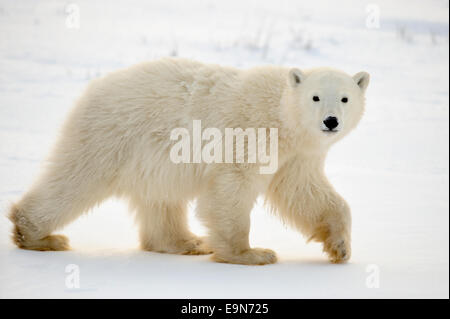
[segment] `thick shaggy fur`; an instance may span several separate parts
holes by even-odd
[[[141,248],[152,251],[183,254],[205,254],[213,252],[215,261],[244,264],[268,264],[277,261],[274,251],[249,247],[250,212],[258,195],[264,194],[273,210],[285,221],[312,239],[323,242],[332,262],[342,262],[350,258],[350,208],[328,182],[323,171],[325,157],[330,146],[356,126],[364,110],[364,92],[369,80],[369,74],[362,72],[352,77],[342,72],[329,69],[316,69],[302,72],[296,69],[269,66],[243,70],[180,59],[165,59],[134,66],[93,81],[74,107],[65,124],[61,135],[42,174],[24,196],[11,208],[10,219],[14,223],[13,240],[20,248],[39,250],[64,250],[69,248],[67,238],[53,234],[108,197],[115,196],[127,198],[139,224]],[[272,175],[259,174],[259,164],[175,164],[170,161],[169,152],[174,142],[169,139],[171,130],[177,127],[192,128],[192,120],[202,120],[202,127],[231,128],[279,128],[279,169]],[[210,231],[205,240],[196,237],[188,230],[186,216],[187,202],[197,197],[197,214]],[[342,124],[338,133],[328,134],[320,130],[325,114],[335,114]],[[343,93],[351,100],[345,106],[340,102]],[[311,101],[312,94],[321,95],[321,102]]]

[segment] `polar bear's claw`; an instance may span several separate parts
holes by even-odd
[[[329,239],[324,244],[324,251],[328,254],[329,258],[332,263],[344,263],[348,261],[350,257],[350,247],[348,243],[344,240],[340,240],[333,242],[333,241]]]

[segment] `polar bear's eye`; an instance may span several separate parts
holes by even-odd
[[[346,103],[348,102],[348,98],[347,97],[343,97],[341,100],[341,102]]]
[[[321,100],[320,99],[318,96],[313,96],[313,101],[317,102]]]

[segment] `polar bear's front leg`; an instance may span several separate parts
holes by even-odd
[[[322,242],[324,251],[328,254],[331,262],[336,263],[346,262],[351,257],[351,218],[349,206],[343,198],[336,192],[323,173],[323,163],[321,159],[310,161],[300,158],[294,158],[281,168],[273,179],[267,193],[267,198],[274,209],[285,222],[296,228],[311,240]]]
[[[207,227],[209,231],[208,243],[214,252],[213,259],[218,262],[251,265],[261,265],[275,263],[277,259],[275,254],[272,250],[259,248],[251,248],[249,244],[250,214],[258,194],[254,189],[250,177],[239,171],[234,171],[230,170],[222,171],[223,175],[213,177],[210,183],[204,193],[199,196],[197,204],[197,214]]]
[[[283,204],[277,201],[278,212],[284,220],[298,229],[311,240],[323,243],[323,249],[328,255],[331,262],[336,263],[342,263],[347,261],[351,255],[351,219],[350,210],[347,204],[337,193],[333,192],[315,193],[304,192],[306,193],[299,193],[295,203],[289,204],[289,200],[285,199]],[[286,194],[276,194],[281,198]]]
[[[336,263],[342,263],[348,261],[351,256],[351,219],[350,210],[346,202],[336,194],[329,195],[331,198],[328,203],[316,203],[320,207],[316,212],[316,218],[310,218],[308,227],[310,238],[308,239],[323,243],[323,249],[328,255],[331,262]]]

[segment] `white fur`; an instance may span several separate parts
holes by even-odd
[[[284,220],[310,237],[324,243],[324,247],[333,262],[346,261],[350,255],[350,214],[348,206],[328,182],[323,172],[324,159],[330,146],[355,127],[363,113],[364,95],[369,79],[368,74],[363,72],[351,77],[342,72],[326,68],[303,71],[281,67],[267,66],[244,70],[200,63],[187,60],[169,58],[133,66],[92,82],[71,112],[43,173],[33,186],[11,210],[11,218],[15,225],[14,240],[20,248],[43,250],[68,249],[66,238],[51,234],[74,220],[93,206],[111,196],[125,197],[129,200],[140,228],[141,245],[145,249],[163,252],[197,254],[213,252],[216,261],[247,264],[263,264],[276,262],[275,253],[269,250],[250,248],[248,238],[250,223],[249,214],[258,195],[264,194],[273,210]],[[169,158],[171,129],[178,127],[191,128],[195,119],[201,119],[203,127],[242,128],[276,127],[279,131],[279,170],[273,175],[259,175],[258,164],[173,164]],[[197,214],[210,231],[206,242],[195,237],[187,228],[186,204],[195,197],[198,201]],[[339,118],[339,132],[323,133],[323,119],[331,114]],[[312,101],[312,95],[320,95],[321,102]],[[345,95],[350,101],[344,105],[340,99]]]

